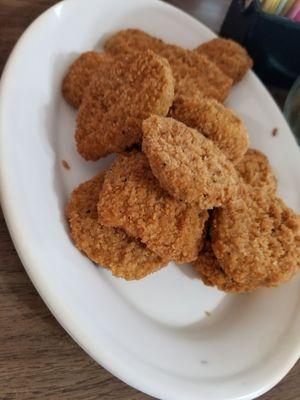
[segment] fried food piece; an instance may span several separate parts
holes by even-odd
[[[160,187],[158,182],[152,173],[145,155],[140,152],[133,152],[119,155],[106,175],[98,207],[98,212],[100,223],[110,227],[118,227],[123,229],[130,235],[140,239],[150,249],[162,257],[182,263],[191,261],[196,259],[199,251],[202,247],[205,223],[209,214],[205,211],[200,211],[183,202],[176,200],[170,196]]]
[[[128,53],[136,51],[144,51],[149,49],[157,53],[164,49],[166,45],[162,40],[154,37],[138,29],[125,29],[116,33],[107,39],[104,45],[104,49],[108,52],[115,55],[122,53]]]
[[[233,165],[219,149],[212,142],[197,131],[171,118],[165,118],[156,116],[152,116],[143,122],[143,137],[142,148],[148,158],[153,173],[159,181],[161,186],[176,198],[187,202],[196,206],[200,209],[208,209],[224,205],[232,196],[237,195],[238,177]]]
[[[196,50],[197,53],[204,54],[222,70],[226,75],[232,79],[234,83],[239,82],[244,76],[249,69],[253,67],[253,61],[245,49],[241,45],[234,41],[229,39],[219,38],[215,38],[199,46]]]
[[[251,291],[256,288],[255,283],[247,284],[242,284],[235,282],[232,278],[227,275],[221,267],[211,247],[211,243],[207,240],[196,261],[193,262],[193,265],[196,271],[198,272],[201,279],[205,285],[210,286],[216,286],[219,290],[227,292],[236,292],[238,293]]]
[[[120,229],[105,227],[99,223],[97,211],[97,204],[99,200],[99,196],[103,183],[105,173],[101,173],[76,188],[71,195],[66,211],[67,216],[70,226],[71,235],[77,248],[82,251],[93,261],[111,270],[112,274],[127,280],[140,279],[166,265],[167,261],[154,253],[139,241],[129,237],[125,232]]]
[[[213,141],[234,164],[238,163],[243,157],[247,150],[249,142],[248,134],[246,128],[240,118],[230,109],[225,107],[220,103],[213,99],[208,99],[204,98],[199,100],[179,99],[174,102],[169,114],[172,117],[182,122],[188,126],[197,130],[205,136]]]
[[[243,197],[229,203],[225,208],[214,211],[211,232],[212,248],[219,262],[226,274],[240,284],[246,285],[254,281],[256,285],[275,286],[290,279],[300,267],[300,217],[287,207],[282,200],[263,191],[254,190],[245,186]]]
[[[246,184],[248,184],[256,189],[260,189],[265,190],[271,194],[275,194],[277,187],[277,180],[267,157],[261,152],[257,150],[253,149],[249,149],[246,153],[241,161],[236,165],[236,169]]]
[[[183,97],[187,98],[202,97],[210,97],[222,102],[227,98],[233,81],[227,77],[219,68],[206,57],[186,49],[173,45],[167,45],[159,54],[168,59],[171,66],[176,83],[175,88],[175,98]]]
[[[178,97],[182,96],[187,97],[212,97],[222,102],[225,100],[232,85],[232,80],[225,74],[212,62],[205,56],[189,50],[184,49],[178,46],[165,43],[163,41],[137,29],[126,29],[118,32],[107,40],[105,44],[105,50],[113,54],[127,53],[149,49],[166,58],[169,62],[172,68],[176,83],[175,88],[175,96]]]
[[[204,93],[196,86],[198,85],[193,85],[193,83],[188,76],[187,79],[181,78],[183,79],[177,79],[176,83],[175,84],[175,91],[174,100],[173,104],[179,100],[195,100],[197,101],[205,97]]]
[[[150,51],[137,53],[120,55],[111,66],[104,71],[96,72],[93,77],[91,83],[87,89],[78,112],[76,138],[78,152],[87,160],[96,160],[113,152],[120,152],[139,142],[141,133],[141,122],[151,114],[166,115],[173,101],[174,93],[174,82],[172,72],[167,60]]]
[[[93,51],[89,51],[84,53],[80,55],[70,67],[63,81],[62,86],[62,93],[65,100],[75,108],[79,108],[85,91],[89,84],[91,80],[93,75],[98,69],[107,68],[110,64],[114,58],[110,54],[104,53],[98,53]]]

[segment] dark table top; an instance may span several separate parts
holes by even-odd
[[[2,213],[0,216],[0,400],[39,400],[43,399],[56,400],[111,400],[145,400],[151,398],[137,391],[120,381],[93,361],[67,334],[58,324],[42,301],[25,272],[13,246]],[[0,0],[0,74],[14,44],[30,22],[50,6],[58,2],[54,0]],[[217,32],[229,4],[229,0],[173,0],[172,3],[187,10]],[[299,362],[279,385],[261,398],[263,400],[300,400],[300,364]],[[286,92],[272,87],[272,92],[279,104],[283,104]]]

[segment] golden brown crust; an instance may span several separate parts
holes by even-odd
[[[246,128],[241,120],[232,110],[225,107],[220,103],[213,99],[204,98],[196,100],[196,99],[191,100],[182,98],[175,101],[170,111],[169,115],[190,127],[196,129],[215,143],[234,164],[238,163],[243,157],[247,150],[249,142],[248,134]]]
[[[123,228],[129,235],[139,238],[153,251],[161,256],[181,263],[194,260],[202,246],[205,222],[208,216],[206,211],[201,212],[185,203],[174,199],[170,196],[160,187],[149,166],[147,159],[143,153],[137,152],[119,155],[106,175],[104,184],[98,208],[100,222],[106,226]]]
[[[204,54],[220,68],[226,75],[232,79],[234,83],[238,82],[243,78],[245,74],[253,65],[253,61],[246,51],[241,45],[234,41],[229,39],[219,38],[215,38],[199,46],[196,50],[197,53]]]
[[[267,157],[261,152],[257,150],[253,149],[249,149],[246,153],[243,158],[236,166],[238,172],[246,184],[248,184],[254,188],[257,189],[265,190],[271,194],[276,192],[277,188],[277,180]]]
[[[126,29],[117,32],[106,40],[104,47],[105,51],[116,55],[122,53],[127,53],[135,51],[144,51],[149,49],[157,53],[164,48],[166,44],[161,40],[150,35],[138,29]]]
[[[164,43],[163,41],[148,34],[142,31],[134,29],[127,29],[118,32],[107,40],[105,44],[105,50],[113,54],[127,53],[149,49],[166,58],[167,58],[172,68],[176,83],[175,88],[175,96],[178,97],[182,96],[187,97],[212,97],[220,101],[224,101],[228,95],[233,81],[226,75],[212,62],[205,56],[189,50],[184,49],[178,46]]]
[[[146,118],[151,114],[166,115],[173,101],[174,91],[174,82],[171,69],[167,61],[151,51],[120,55],[108,69],[100,73],[96,72],[93,77],[91,83],[86,91],[78,113],[76,136],[77,148],[80,154],[88,160],[96,160],[110,153],[123,151],[134,144],[139,142],[140,138],[142,120]]]
[[[125,232],[119,229],[105,227],[98,222],[97,205],[104,178],[104,173],[101,173],[76,188],[71,195],[66,211],[67,216],[70,226],[71,235],[77,248],[82,251],[93,261],[110,269],[113,275],[129,280],[136,279],[140,279],[166,265],[167,262],[144,246],[141,242],[127,236]]]
[[[214,211],[214,215],[211,232],[212,246],[214,252],[225,273],[237,282],[243,284],[251,282],[257,282],[266,286],[275,286],[290,279],[299,268],[300,256],[300,218],[279,199],[263,191],[254,190],[245,186],[243,198],[230,202],[225,208]]]
[[[210,61],[207,57],[174,45],[167,45],[159,54],[168,59],[172,69],[176,83],[175,88],[175,98],[181,97],[192,98],[197,97],[210,97],[222,102],[226,99],[229,93],[232,83],[231,79],[224,75],[216,65]]]
[[[78,57],[70,67],[63,81],[62,86],[62,94],[66,101],[74,107],[77,108],[80,106],[84,93],[90,82],[94,73],[99,69],[106,68],[112,62],[113,58],[110,54],[104,53],[98,53],[93,51],[89,51],[82,54]]]
[[[179,199],[195,205],[200,209],[207,209],[223,205],[237,193],[238,179],[237,174],[232,164],[226,157],[212,142],[197,131],[171,118],[166,118],[153,116],[143,122],[143,139],[142,146],[143,150],[147,156],[153,173],[159,181],[161,186],[165,189],[173,196]]]
[[[252,290],[256,289],[255,282],[251,284],[242,284],[235,282],[232,278],[227,275],[221,267],[211,247],[211,243],[208,241],[206,241],[204,246],[197,259],[193,264],[194,268],[195,268],[204,284],[208,286],[216,286],[219,290],[227,292],[234,292],[239,293],[252,291]]]

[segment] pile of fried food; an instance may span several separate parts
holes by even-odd
[[[191,263],[204,283],[228,292],[248,292],[260,287],[272,287],[290,279],[300,267],[300,218],[276,196],[277,182],[266,156],[256,150],[247,148],[249,144],[247,131],[240,118],[223,104],[232,86],[241,80],[252,64],[252,60],[240,45],[230,40],[217,38],[201,45],[193,51],[166,43],[139,30],[127,29],[114,34],[106,42],[102,53],[88,52],[81,55],[71,66],[63,82],[62,93],[67,102],[78,109],[75,137],[78,151],[87,160],[96,160],[112,153],[118,153],[110,168],[100,173],[74,190],[70,197],[66,212],[75,245],[93,261],[111,270],[114,275],[128,280],[141,278],[166,266],[171,260],[177,263]]]

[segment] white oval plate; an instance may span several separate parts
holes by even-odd
[[[115,375],[130,385],[158,398],[169,400],[224,400],[251,399],[268,390],[281,379],[298,359],[300,350],[299,277],[277,289],[261,290],[245,295],[226,295],[212,288],[205,287],[195,276],[189,267],[173,265],[138,282],[128,282],[112,277],[108,271],[96,267],[75,248],[70,240],[63,209],[73,187],[88,178],[109,162],[109,158],[98,163],[86,162],[76,153],[74,143],[75,112],[63,100],[60,94],[61,80],[68,66],[78,54],[89,49],[100,48],[103,38],[115,31],[127,27],[137,27],[171,42],[191,48],[213,37],[213,33],[197,21],[169,5],[153,0],[88,0],[70,0],[58,4],[38,18],[23,35],[10,58],[2,78],[0,114],[1,134],[0,150],[2,203],[9,228],[17,250],[30,277],[49,308],[63,326],[85,351]],[[252,145],[267,153],[277,173],[281,194],[288,204],[299,211],[300,207],[299,185],[300,169],[298,149],[284,118],[268,93],[253,73],[248,73],[244,80],[232,90],[228,103],[241,115],[249,129]],[[61,165],[62,158],[72,166],[70,171],[64,170]],[[275,126],[279,134],[274,138],[270,133]]]

